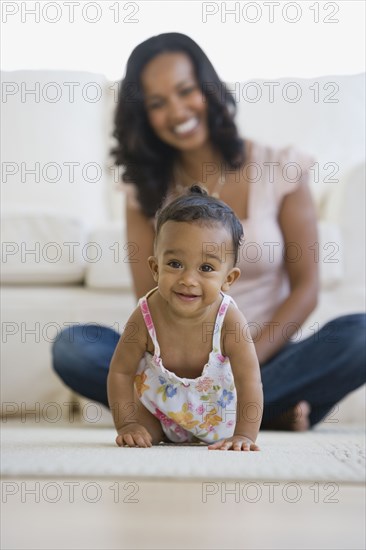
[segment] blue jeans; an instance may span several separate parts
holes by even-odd
[[[303,399],[311,404],[310,425],[314,425],[324,418],[344,396],[364,384],[366,380],[366,314],[352,314],[340,317],[331,321],[315,334],[297,343],[288,343],[277,355],[261,366],[261,372],[264,395],[264,410],[261,428],[265,429],[268,424]],[[65,384],[83,396],[108,406],[106,382],[111,359],[120,335],[109,328],[96,325],[74,325],[62,331],[56,339],[52,347],[53,367]]]

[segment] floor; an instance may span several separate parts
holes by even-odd
[[[353,550],[365,548],[365,487],[359,486],[327,484],[286,484],[242,483],[237,488],[233,483],[217,482],[213,484],[145,481],[136,483],[112,480],[79,479],[73,487],[63,479],[22,479],[10,485],[8,480],[2,480],[1,548],[8,550],[35,549],[104,549],[240,549],[332,549]]]
[[[250,480],[237,482],[217,479],[212,481],[124,479],[120,477],[58,477],[8,477],[1,480],[1,547],[5,550],[49,550],[84,549],[92,550],[137,549],[261,549],[352,550],[365,549],[365,486],[360,483],[260,481]]]

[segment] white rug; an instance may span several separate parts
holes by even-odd
[[[2,449],[1,472],[4,477],[75,477],[153,479],[188,479],[275,480],[341,482],[365,482],[365,436],[363,427],[321,427],[305,433],[273,432],[261,432],[257,441],[261,448],[260,452],[209,451],[205,445],[187,446],[161,445],[143,449],[137,448],[118,448],[115,443],[115,430],[110,428],[71,425],[67,427],[53,426],[34,426],[8,423],[1,426],[2,436]]]

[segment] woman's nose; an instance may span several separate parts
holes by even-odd
[[[185,121],[187,117],[187,110],[185,105],[183,101],[178,98],[176,99],[172,99],[169,103],[169,117],[171,121],[171,123],[176,124],[177,124],[181,123]]]

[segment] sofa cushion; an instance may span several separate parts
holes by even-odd
[[[314,256],[319,263],[319,272],[321,287],[323,289],[331,289],[335,287],[344,280],[343,241],[341,230],[338,224],[322,220],[318,222],[318,246],[316,243],[313,248]]]
[[[85,244],[85,231],[79,219],[50,210],[41,210],[37,208],[15,206],[6,209],[2,214],[1,227],[1,282],[8,284],[50,284],[81,283],[84,278],[86,258],[95,252]]]
[[[350,286],[364,288],[366,272],[365,273],[366,257],[365,252],[366,248],[365,237],[365,180],[366,164],[363,162],[353,168],[345,174],[335,189],[329,191],[324,208],[324,216],[328,222],[333,223],[336,221],[340,228],[344,239],[344,274],[345,280]]]
[[[230,84],[238,103],[237,123],[240,133],[246,137],[280,149],[289,145],[314,157],[316,161],[310,182],[314,197],[319,207],[326,193],[333,189],[342,176],[365,158],[364,126],[365,114],[365,74],[354,75],[332,75],[314,78],[302,79],[297,78],[257,79],[245,82],[238,82]]]
[[[107,81],[103,75],[79,71],[44,70],[26,71],[2,71],[2,135],[7,137],[1,141],[2,172],[2,202],[7,203],[17,203],[45,208],[54,207],[61,213],[77,216],[88,226],[103,222],[109,215],[107,187],[111,182],[107,169],[108,157],[107,144],[111,128],[110,113],[107,109],[106,91]]]
[[[129,261],[133,260],[133,249],[125,237],[125,225],[120,221],[115,221],[101,226],[93,231],[89,237],[90,242],[95,243],[100,253],[100,259],[96,262],[89,262],[86,267],[86,272],[85,283],[87,287],[98,289],[132,289],[132,278],[130,272]]]
[[[65,329],[73,325],[105,325],[121,334],[131,313],[136,306],[136,301],[132,293],[101,292],[88,289],[81,285],[43,287],[39,285],[5,286],[1,287],[2,341],[0,362],[1,366],[1,379],[0,394],[3,414],[20,415],[22,410],[40,410],[41,419],[47,417],[47,404],[50,404],[49,415],[56,413],[52,403],[57,404],[56,409],[62,409],[62,418],[68,419],[68,409],[66,402],[75,401],[75,396],[71,400],[71,390],[61,380],[52,369],[51,349],[53,340]],[[96,341],[95,330],[90,333],[87,326],[83,332],[86,339],[91,342]],[[28,419],[35,417],[30,413]]]

